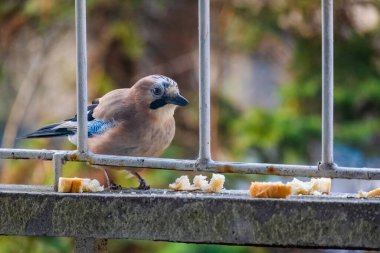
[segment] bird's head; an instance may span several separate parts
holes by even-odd
[[[135,85],[134,89],[137,89],[137,92],[140,93],[141,98],[143,98],[145,106],[148,106],[150,110],[156,110],[162,108],[173,108],[173,109],[177,106],[185,106],[189,104],[188,100],[180,94],[177,83],[173,80],[165,76],[159,75],[152,75],[143,78],[138,81]]]

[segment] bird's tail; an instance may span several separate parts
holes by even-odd
[[[62,123],[54,123],[56,124],[51,124],[39,129],[34,132],[28,134],[19,138],[19,139],[32,138],[45,138],[58,137],[72,135],[76,133],[72,129],[64,127],[60,127],[64,124]]]

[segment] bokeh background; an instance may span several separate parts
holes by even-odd
[[[211,8],[212,80],[212,146],[213,160],[305,164],[317,164],[320,158],[321,140],[321,20],[320,1],[278,0],[213,0]],[[129,87],[141,77],[157,73],[169,76],[177,81],[182,92],[192,103],[186,108],[179,108],[176,113],[177,132],[174,141],[162,157],[196,159],[198,152],[198,27],[197,0],[87,0],[88,64],[89,101],[115,88]],[[74,1],[60,0],[14,0],[0,2],[0,141],[2,147],[61,149],[75,149],[66,139],[17,140],[18,136],[34,130],[45,124],[59,121],[74,115],[76,106],[75,85],[75,23]],[[380,167],[379,151],[380,127],[380,2],[376,0],[334,0],[335,30],[335,144],[334,149],[338,165],[365,167]],[[110,240],[110,252],[281,252],[301,252],[297,249],[284,250],[265,248],[203,245],[123,240]],[[0,183],[51,185],[53,178],[51,161],[16,161],[2,160],[0,164]],[[4,237],[0,238],[0,252],[70,252],[74,242],[68,238]],[[161,170],[146,170],[143,175],[153,188],[165,188],[181,173]],[[64,166],[63,176],[92,177],[104,182],[103,173],[81,163],[69,163]],[[229,175],[225,186],[229,189],[247,189],[251,180],[289,180],[282,178],[248,175]],[[333,180],[333,191],[354,192],[360,189],[367,190],[379,183],[356,180]],[[127,178],[125,172],[114,172],[118,183],[128,187],[138,186],[136,180]]]

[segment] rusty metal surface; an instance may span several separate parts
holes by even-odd
[[[321,177],[340,178],[357,179],[380,180],[380,168],[361,168],[337,167],[334,169],[325,170],[319,169],[317,165],[313,166],[307,165],[265,164],[267,163],[244,163],[216,161],[210,161],[201,166],[197,160],[170,159],[160,158],[138,157],[119,156],[92,154],[85,154],[74,151],[41,150],[21,149],[0,149],[0,159],[33,159],[52,160],[55,153],[58,154],[66,161],[78,161],[87,162],[91,165],[106,165],[117,166],[121,169],[126,166],[131,167],[137,167],[159,169],[179,170],[186,171],[199,171],[223,173],[265,174],[268,175],[289,176],[310,177]]]
[[[109,193],[109,192],[85,194],[65,194],[53,192],[53,187],[40,187],[0,185],[0,233],[11,235],[36,235],[105,238],[121,238],[186,242],[235,244],[240,245],[254,245],[300,247],[380,249],[380,199],[359,199],[352,195],[332,196],[293,197],[289,199],[253,199],[248,196],[246,191],[227,191],[218,194],[200,193],[182,193],[165,190],[136,191],[132,189]]]

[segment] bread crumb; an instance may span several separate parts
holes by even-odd
[[[368,196],[368,192],[363,191],[359,191],[358,195],[360,199],[361,198],[367,198]]]
[[[211,178],[210,182],[207,181],[207,177],[202,175],[198,175],[194,177],[193,181],[193,185],[191,185],[188,176],[182,176],[176,179],[175,183],[170,184],[168,188],[175,190],[189,191],[200,190],[206,192],[220,192],[223,188],[223,187],[225,180],[225,176],[221,174],[213,174],[212,178]]]
[[[182,190],[186,191],[191,190],[195,190],[195,188],[191,186],[188,176],[184,175],[175,180],[175,183],[169,184],[169,188],[175,190]]]
[[[312,187],[310,183],[304,182],[301,181],[295,178],[292,181],[287,183],[287,185],[291,186],[291,190],[293,195],[306,195],[310,193]]]
[[[225,180],[225,176],[221,174],[213,174],[209,184],[208,186],[205,190],[201,189],[204,191],[213,192],[220,192],[222,190]]]
[[[312,186],[311,189],[313,191],[317,191],[324,194],[329,194],[331,190],[331,178],[312,178],[310,182]]]
[[[91,179],[85,178],[87,179],[83,179],[83,192],[97,192],[104,191],[104,186],[101,186],[99,181],[95,179]]]
[[[199,189],[204,191],[205,190],[208,188],[209,182],[207,181],[207,177],[202,175],[196,175],[193,180],[193,184],[195,188]]]
[[[331,178],[313,178],[308,182],[303,182],[295,178],[292,181],[287,183],[287,185],[291,186],[292,190],[292,194],[301,195],[314,195],[329,194],[331,189]]]

